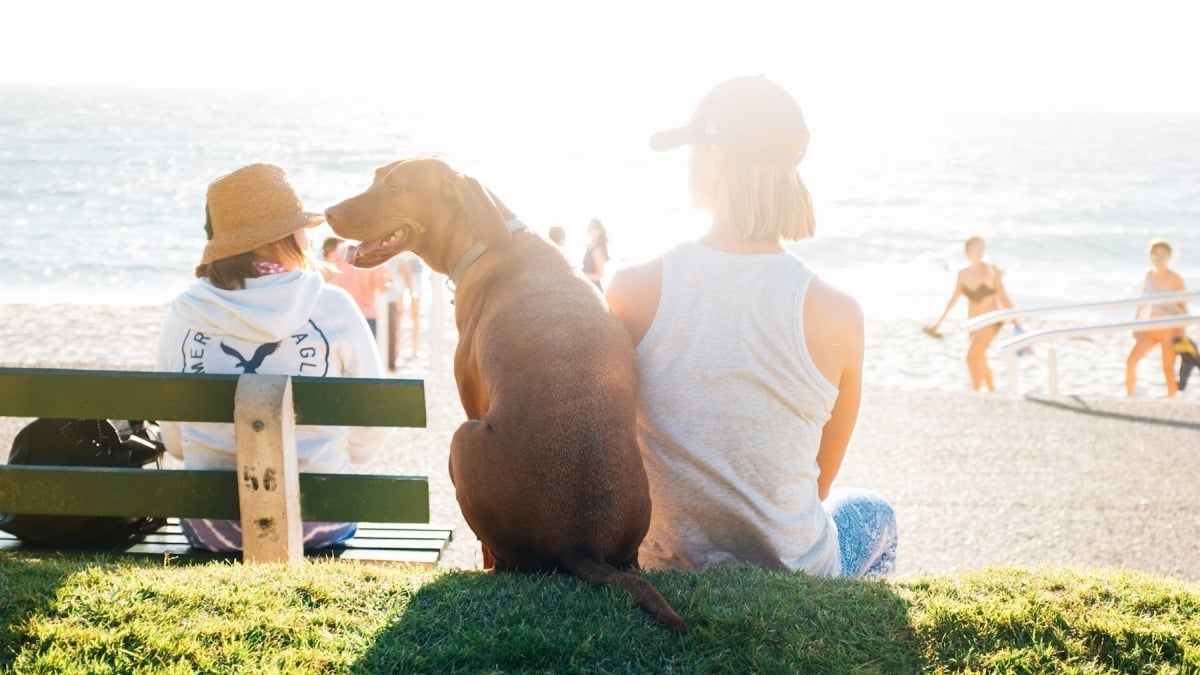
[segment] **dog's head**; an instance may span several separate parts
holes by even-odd
[[[327,209],[325,213],[327,221],[339,236],[360,241],[352,264],[359,267],[374,267],[406,249],[413,251],[435,270],[445,273],[463,251],[479,239],[490,248],[501,247],[512,238],[505,222],[515,216],[474,178],[456,172],[443,161],[433,158],[415,158],[398,161],[377,169],[373,183],[366,191]]]

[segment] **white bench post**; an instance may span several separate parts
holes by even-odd
[[[299,475],[295,441],[295,418],[290,377],[282,375],[246,374],[238,378],[234,406],[240,510],[243,541],[243,561],[248,562],[300,562],[303,558],[303,536],[300,509]]]
[[[1056,350],[1052,341],[1048,346],[1047,353],[1048,383],[1048,391],[1049,395],[1058,395],[1058,382],[1057,363]]]
[[[1015,351],[1009,351],[1006,355],[1006,360],[1008,372],[1008,386],[1009,394],[1014,396],[1018,394],[1018,384],[1017,359]]]

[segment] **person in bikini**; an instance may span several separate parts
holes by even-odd
[[[1173,372],[1175,357],[1174,339],[1183,334],[1182,328],[1171,328],[1133,332],[1135,343],[1127,358],[1125,383],[1127,396],[1134,396],[1136,381],[1136,369],[1139,362],[1156,344],[1161,345],[1162,363],[1168,397],[1175,397],[1178,385]],[[1185,288],[1182,278],[1167,267],[1173,252],[1170,244],[1163,240],[1153,240],[1150,245],[1149,253],[1152,265],[1145,275],[1143,285],[1143,295],[1148,296],[1183,292]],[[1135,318],[1142,319],[1188,314],[1185,301],[1139,306]]]
[[[986,245],[980,236],[973,236],[966,241],[965,252],[970,264],[958,271],[952,294],[942,314],[936,322],[923,328],[926,333],[941,338],[938,328],[962,295],[968,299],[968,319],[999,309],[1013,307],[1002,284],[1002,272],[992,264],[983,261]],[[986,385],[987,391],[994,391],[993,375],[987,360],[987,350],[1004,322],[997,322],[970,332],[966,362],[973,388],[976,392]]]

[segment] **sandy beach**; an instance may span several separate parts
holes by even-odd
[[[1046,395],[1045,348],[1018,360],[1020,394],[970,392],[963,363],[967,338],[950,323],[942,341],[923,336],[918,322],[869,322],[863,410],[838,484],[876,489],[896,506],[901,532],[898,573],[904,577],[975,569],[997,564],[1063,563],[1081,566],[1120,566],[1200,582],[1200,561],[1195,554],[1200,528],[1200,380],[1174,400],[1165,399],[1156,353],[1140,365],[1138,397],[1123,397],[1123,364],[1129,336],[1113,335],[1064,342],[1058,346],[1060,396]],[[0,366],[123,369],[148,370],[165,306],[123,306],[5,304],[0,332]],[[477,568],[479,546],[462,519],[445,469],[450,436],[463,418],[449,366],[455,335],[447,311],[441,359],[431,362],[428,337],[417,357],[404,360],[397,375],[426,380],[429,428],[399,430],[366,471],[430,476],[432,521],[456,525],[455,539],[442,562],[444,567]],[[0,417],[0,448],[7,448],[25,419]],[[998,389],[1004,391],[1008,380],[1003,360],[992,354]]]

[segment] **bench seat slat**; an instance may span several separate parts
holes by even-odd
[[[236,475],[233,471],[156,470],[75,467],[0,466],[0,513],[19,513],[57,515],[139,516],[239,519]],[[427,523],[429,519],[428,483],[426,477],[373,475],[301,474],[301,513],[304,520],[342,522],[360,520],[397,523]]]
[[[402,523],[388,524],[359,522],[356,538],[381,539],[436,540],[451,540],[453,532],[453,528],[443,525],[433,525],[417,523]],[[177,518],[169,518],[165,524],[153,532],[147,535],[147,540],[160,538],[163,542],[173,537],[184,538],[183,533]]]
[[[238,375],[167,373],[143,371],[114,371],[35,368],[0,368],[0,415],[20,417],[181,420],[201,422],[232,422],[234,397]],[[426,427],[424,385],[422,380],[294,377],[292,381],[296,423],[306,425]]]
[[[0,532],[0,551],[31,553],[50,553],[66,555],[88,555],[103,554],[160,558],[166,556],[189,562],[234,561],[241,559],[239,554],[220,553],[191,548],[180,529],[178,519],[172,518],[158,530],[149,534],[140,542],[125,547],[89,547],[58,549],[23,543],[8,533]],[[444,526],[431,526],[430,532],[440,532],[440,538],[403,539],[400,535],[410,525],[398,524],[393,536],[378,538],[353,538],[341,546],[305,552],[310,559],[333,558],[380,562],[402,562],[435,565],[451,538],[452,529]],[[381,526],[377,526],[379,532],[387,531]]]

